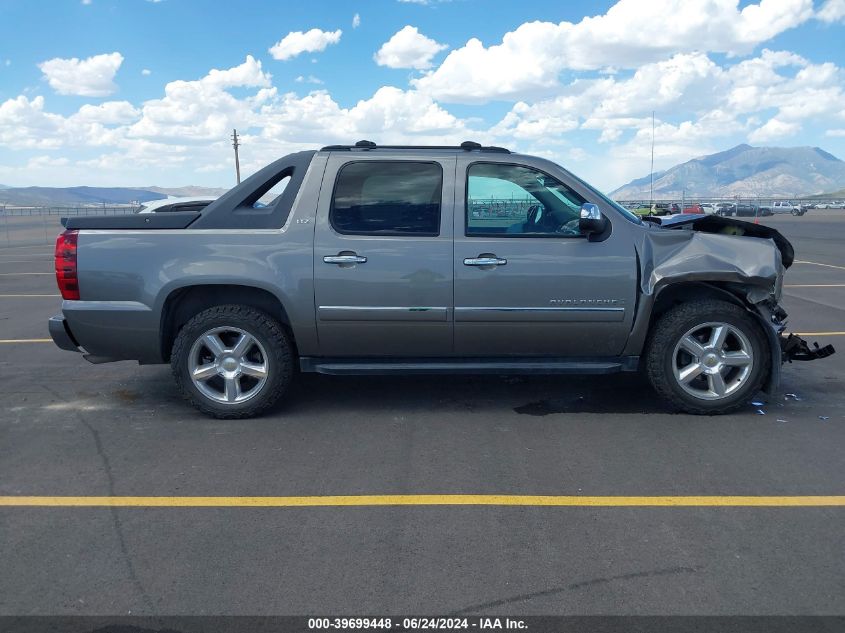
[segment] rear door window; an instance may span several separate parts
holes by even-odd
[[[439,236],[442,186],[442,169],[438,163],[403,161],[361,161],[348,163],[340,169],[336,182],[329,215],[331,225],[338,233],[356,235],[412,235]]]

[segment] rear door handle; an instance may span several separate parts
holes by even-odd
[[[498,266],[507,264],[507,259],[501,258],[494,256],[481,256],[474,258],[465,258],[463,261],[464,265],[471,266]]]
[[[362,264],[367,262],[367,257],[354,254],[350,254],[346,255],[324,256],[323,261],[328,264],[344,265],[357,264]]]

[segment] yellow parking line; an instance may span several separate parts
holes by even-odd
[[[503,495],[466,494],[411,494],[403,495],[305,496],[229,497],[151,496],[0,496],[0,506],[16,507],[25,506],[58,507],[328,507],[407,506],[539,506],[566,507],[819,507],[824,506],[845,507],[845,496],[575,496]]]
[[[841,336],[845,335],[845,331],[836,331],[832,332],[798,332],[794,334],[801,336],[814,336],[818,337],[831,336]]]
[[[30,339],[0,339],[0,344],[5,344],[28,343],[49,343],[54,342],[49,338],[34,338]]]
[[[807,264],[838,269],[845,270],[845,266],[834,265],[822,263],[803,260],[796,260],[792,263],[799,264]]]

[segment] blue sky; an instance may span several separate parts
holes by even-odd
[[[657,119],[656,169],[744,142],[759,145],[816,145],[845,158],[845,0],[763,0],[760,4],[733,0],[623,0],[619,2],[561,2],[477,0],[330,2],[244,2],[240,4],[193,0],[55,0],[48,5],[24,0],[0,0],[0,178],[5,185],[232,185],[233,176],[228,136],[234,126],[243,134],[242,161],[249,172],[281,154],[323,144],[369,138],[378,142],[455,143],[471,138],[553,158],[607,191],[648,172],[652,109]]]

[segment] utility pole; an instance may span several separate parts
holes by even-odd
[[[237,130],[233,128],[233,133],[232,138],[235,157],[235,161],[236,173],[237,184],[240,184],[241,180],[240,173],[239,156],[238,149],[240,145],[238,137]]]
[[[655,121],[654,117],[655,113],[653,109],[652,116],[652,133],[651,156],[650,181],[651,181],[650,188],[650,207],[653,207],[654,203],[653,191],[654,169],[654,151]]]

